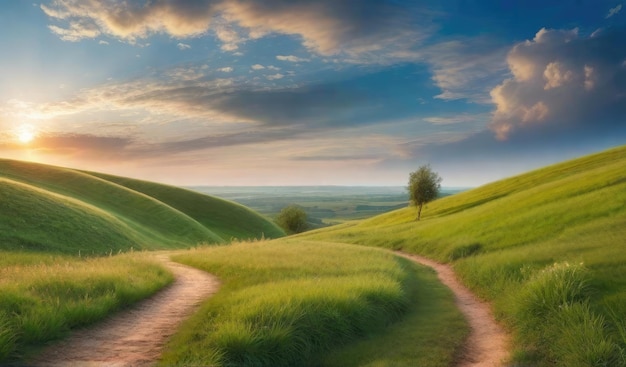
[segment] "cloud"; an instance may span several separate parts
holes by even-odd
[[[265,66],[264,66],[260,64],[256,64],[251,66],[251,69],[256,70],[261,70],[265,69]]]
[[[268,75],[267,74],[266,79],[271,80],[278,80],[284,78],[284,75],[279,73],[277,73],[272,75]]]
[[[234,71],[234,68],[232,67],[223,67],[216,70],[226,73],[229,73]]]
[[[183,43],[178,43],[177,46],[180,50],[186,50],[191,49],[191,45]]]
[[[346,118],[347,114],[359,114],[369,109],[371,104],[363,103],[365,97],[361,91],[353,89],[348,83],[315,85],[279,88],[263,84],[253,84],[233,78],[217,78],[201,67],[191,68],[177,68],[157,74],[159,79],[145,79],[128,82],[111,83],[91,89],[82,90],[73,97],[63,101],[53,102],[38,105],[28,102],[14,100],[4,106],[4,110],[12,115],[49,120],[80,114],[90,114],[97,111],[106,111],[110,115],[118,115],[126,111],[146,115],[145,122],[160,125],[171,121],[188,120],[205,123],[244,123],[270,126],[307,125],[311,128],[329,126],[333,123],[345,127],[353,122]],[[268,75],[269,80],[279,80],[282,75]]]
[[[62,28],[51,24],[48,28],[55,34],[59,36],[63,40],[73,42],[79,41],[84,38],[94,38],[98,37],[101,33],[97,26],[93,23],[82,21],[72,21],[67,28]]]
[[[578,29],[568,30],[553,30],[541,29],[533,39],[515,45],[508,54],[507,59],[509,68],[513,76],[491,90],[492,100],[496,107],[490,127],[498,138],[504,140],[519,131],[531,129],[538,130],[563,131],[573,129],[583,131],[593,130],[608,131],[613,126],[626,124],[626,68],[623,63],[626,58],[626,49],[620,46],[626,42],[626,28],[615,28],[597,31],[587,37],[578,35]]]
[[[239,44],[244,42],[248,39],[241,35],[231,26],[226,22],[220,20],[214,27],[213,29],[216,36],[222,43],[221,49],[224,51],[232,52],[239,49]]]
[[[98,43],[101,45],[109,45],[109,42],[104,40],[100,40]]]
[[[443,41],[427,47],[420,51],[416,58],[422,58],[426,61],[433,73],[432,79],[442,92],[434,98],[446,100],[468,99],[474,102],[489,103],[489,90],[499,83],[506,74],[505,48],[484,37],[468,38],[459,40]]]
[[[206,32],[215,13],[212,1],[175,0],[166,0],[144,3],[124,1],[68,0],[56,0],[49,5],[41,4],[41,8],[49,17],[61,21],[65,21],[70,25],[66,28],[51,26],[51,30],[66,40],[74,41],[85,38],[93,38],[98,34],[102,33],[121,38],[133,42],[138,39],[145,38],[154,33],[165,33],[178,38],[196,36]],[[79,32],[86,28],[94,30],[90,32]]]
[[[295,62],[293,63],[300,62],[308,62],[311,60],[306,58],[302,58],[292,55],[277,55],[276,58],[277,60],[284,61]]]
[[[47,16],[56,23],[49,28],[64,40],[73,41],[91,38],[104,34],[133,43],[155,34],[166,34],[175,38],[190,38],[212,33],[223,43],[221,47],[223,51],[236,51],[242,42],[261,38],[271,34],[279,34],[296,37],[312,53],[328,56],[333,55],[355,56],[376,55],[368,59],[372,62],[378,62],[395,52],[409,48],[430,32],[419,8],[415,5],[373,0],[343,0],[295,1],[273,0],[256,1],[246,0],[164,0],[145,2],[114,0],[105,1],[87,0],[56,0],[40,6]],[[362,57],[363,62],[369,58]]]
[[[613,8],[609,9],[609,11],[605,18],[607,19],[613,16],[618,14],[620,12],[622,8],[622,4],[619,4]]]
[[[472,123],[484,121],[488,118],[485,114],[469,115],[471,114],[459,114],[461,115],[447,116],[436,116],[423,118],[422,120],[435,125],[446,125],[464,123]]]

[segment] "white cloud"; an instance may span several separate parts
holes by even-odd
[[[235,51],[239,49],[239,44],[247,40],[243,37],[228,24],[222,21],[214,27],[215,36],[222,42],[221,50],[230,52]]]
[[[233,67],[223,67],[216,70],[223,72],[228,73],[229,73],[235,70],[234,69]]]
[[[200,36],[212,33],[222,42],[221,48],[225,51],[236,51],[242,42],[261,38],[273,34],[281,34],[296,37],[312,53],[329,56],[334,55],[360,63],[386,62],[415,45],[429,32],[427,22],[420,22],[427,16],[415,11],[407,17],[408,7],[413,8],[415,4],[391,4],[384,2],[372,2],[367,4],[367,11],[354,12],[355,8],[364,6],[361,0],[341,0],[296,1],[272,0],[259,1],[239,0],[207,0],[197,1],[165,0],[142,2],[119,0],[98,1],[94,0],[55,0],[39,7],[56,23],[49,28],[64,40],[75,41],[104,34],[133,43],[159,33],[180,39]]]
[[[267,74],[266,79],[271,80],[278,80],[284,78],[284,75],[279,73],[277,73],[272,75],[268,75]]]
[[[255,64],[251,66],[251,69],[256,70],[261,70],[265,69],[265,66],[264,66],[260,64]]]
[[[71,29],[73,23],[77,21],[91,24],[101,32],[133,42],[140,38],[145,38],[154,33],[165,33],[177,38],[195,36],[205,33],[214,14],[213,6],[210,4],[197,2],[165,0],[142,5],[134,2],[118,1],[55,0],[51,5],[42,4],[40,8],[51,18],[68,21]],[[95,38],[93,34],[81,33],[78,38]],[[63,28],[57,27],[58,32]]]
[[[564,65],[558,62],[552,62],[547,65],[544,72],[543,76],[546,81],[544,88],[546,90],[559,87],[565,84],[573,79],[573,75],[572,71],[566,69]]]
[[[51,24],[48,28],[55,34],[59,36],[63,40],[73,42],[79,41],[84,38],[94,38],[98,37],[101,33],[97,26],[92,23],[84,21],[73,21],[69,23],[69,28],[62,28]]]
[[[613,8],[609,9],[609,11],[605,18],[609,18],[620,13],[620,12],[622,8],[622,4],[619,4]]]
[[[190,81],[199,79],[206,75],[204,73],[205,68],[201,67],[191,67],[187,68],[179,67],[180,68],[175,68],[166,72],[165,75],[174,80],[185,81]]]
[[[293,63],[302,62],[308,62],[311,60],[306,58],[302,58],[292,55],[278,55],[277,54],[276,59],[282,61],[295,62]]]
[[[500,140],[506,139],[517,130],[542,129],[569,129],[576,127],[594,126],[598,128],[626,120],[626,71],[621,65],[626,55],[626,49],[618,46],[626,42],[626,30],[620,29],[601,30],[588,37],[580,37],[577,30],[551,30],[541,29],[532,41],[525,41],[514,46],[506,58],[513,77],[506,80],[492,90],[490,94],[496,107],[490,126]]]
[[[486,116],[482,114],[475,115],[463,114],[458,115],[450,116],[435,116],[431,117],[423,118],[423,120],[429,123],[436,125],[444,125],[464,123],[482,121],[484,121]]]
[[[98,43],[101,45],[109,45],[109,42],[104,40],[100,40]]]
[[[489,103],[489,90],[499,82],[506,73],[506,64],[505,60],[506,50],[487,39],[479,38],[445,41],[425,48],[418,54],[414,54],[413,57],[424,60],[428,63],[433,74],[432,79],[437,87],[441,88],[441,93],[434,98],[452,100],[466,98],[478,103]]]
[[[177,46],[180,50],[186,50],[191,49],[191,45],[183,43],[178,43]]]
[[[270,65],[266,67],[268,68],[267,69],[276,71],[281,70],[281,68],[271,65]]]

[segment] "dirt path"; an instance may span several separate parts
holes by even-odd
[[[451,267],[420,256],[396,252],[399,255],[434,269],[437,273],[440,281],[451,289],[455,296],[456,304],[469,322],[471,329],[466,345],[458,363],[457,367],[488,367],[503,366],[503,362],[509,357],[508,348],[509,339],[507,334],[495,321],[488,304],[480,300],[458,281]]]
[[[77,331],[68,338],[47,348],[35,360],[27,362],[29,366],[146,366],[153,365],[158,359],[167,340],[176,330],[178,325],[197,308],[202,301],[218,290],[219,283],[216,277],[202,271],[170,261],[168,255],[159,255],[158,258],[174,273],[176,280],[172,285],[129,310],[114,316],[91,328]]]

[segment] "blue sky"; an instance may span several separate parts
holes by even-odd
[[[135,1],[55,0],[40,2],[8,1],[0,2],[0,49],[0,156],[99,171],[181,185],[405,185],[409,172],[427,163],[442,175],[444,186],[474,186],[552,163],[626,143],[626,17],[623,0],[534,1],[266,0],[139,0]]]

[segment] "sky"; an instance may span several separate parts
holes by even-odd
[[[422,0],[50,0],[37,2],[0,1],[0,157],[104,172],[177,185],[255,186],[260,185],[406,185],[410,172],[427,163],[443,178],[442,186],[476,186],[542,166],[626,144],[626,8],[624,0]]]

